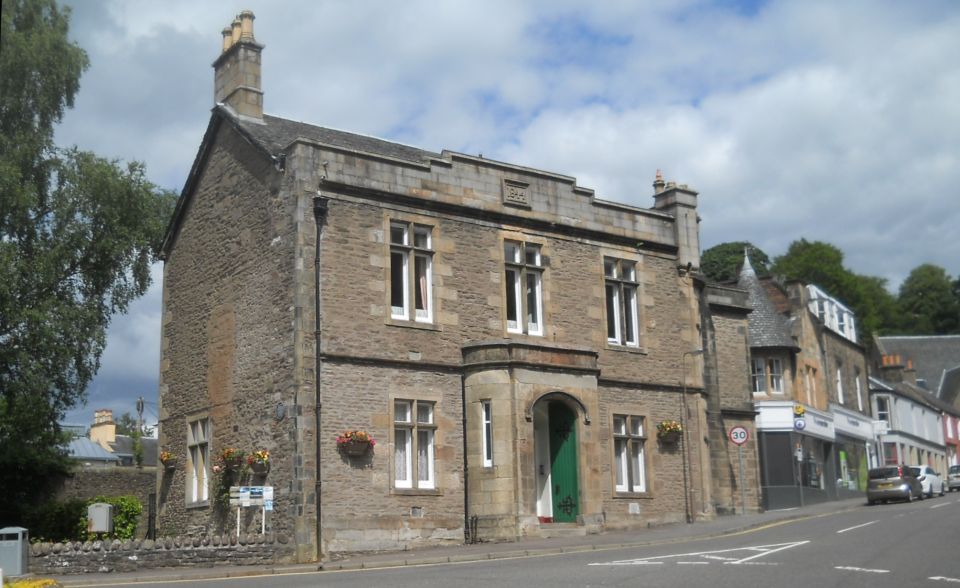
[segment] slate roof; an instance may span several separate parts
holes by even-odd
[[[125,435],[117,435],[114,442],[110,444],[113,449],[113,453],[128,463],[132,463],[133,457],[133,438]],[[141,437],[141,443],[143,450],[143,460],[142,465],[147,466],[155,466],[158,462],[158,440],[153,438],[145,437]]]
[[[905,382],[891,382],[871,376],[869,377],[871,390],[881,390],[894,391],[902,396],[936,410],[947,412],[954,415],[960,415],[960,411],[956,408],[945,402],[926,390],[918,386]]]
[[[883,336],[878,338],[878,348],[883,355],[900,355],[903,362],[911,361],[916,372],[916,378],[925,380],[926,388],[949,402],[953,402],[960,391],[960,373],[946,374],[950,370],[960,370],[960,335],[942,335],[938,336]],[[949,384],[941,389],[941,383]]]
[[[67,445],[68,455],[75,460],[82,461],[119,462],[120,458],[102,447],[88,438],[75,438]]]
[[[423,164],[432,159],[441,157],[441,154],[365,135],[342,131],[268,115],[263,115],[263,124],[238,118],[224,106],[218,105],[215,109],[245,132],[269,153],[274,154],[280,151],[297,139],[303,139],[342,149]]]
[[[751,264],[748,256],[745,251],[744,262],[737,285],[748,292],[750,305],[753,309],[748,318],[748,329],[751,348],[784,348],[799,349],[792,335],[792,329],[793,319],[777,311]]]

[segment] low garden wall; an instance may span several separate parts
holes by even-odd
[[[177,567],[198,567],[264,565],[293,561],[294,548],[286,536],[241,534],[240,538],[234,535],[162,538],[155,540],[114,540],[56,543],[38,543],[31,545],[30,569],[31,573],[56,575],[113,572],[131,572],[149,569]]]

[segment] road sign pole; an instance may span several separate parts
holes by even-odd
[[[741,514],[745,514],[746,510],[746,487],[744,475],[743,448],[742,444],[738,446],[739,473],[741,492]]]

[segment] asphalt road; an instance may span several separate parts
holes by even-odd
[[[503,586],[543,587],[592,586],[677,588],[698,586],[748,588],[763,586],[807,588],[960,587],[960,500],[951,495],[914,503],[867,506],[815,518],[775,523],[766,527],[717,538],[685,541],[651,547],[603,550],[490,561],[337,572],[332,571],[201,581],[204,587],[236,586],[241,587],[267,586],[285,588],[312,586],[363,587],[394,587],[453,586],[457,588]],[[136,586],[170,586],[184,581]]]

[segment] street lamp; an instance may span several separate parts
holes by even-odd
[[[691,511],[691,507],[692,501],[690,495],[689,475],[688,471],[690,458],[689,453],[688,433],[686,421],[687,408],[686,395],[686,378],[685,361],[687,356],[703,355],[703,348],[682,353],[681,368],[682,394],[681,401],[681,409],[680,420],[682,432],[682,457],[686,523],[693,523],[693,517]]]

